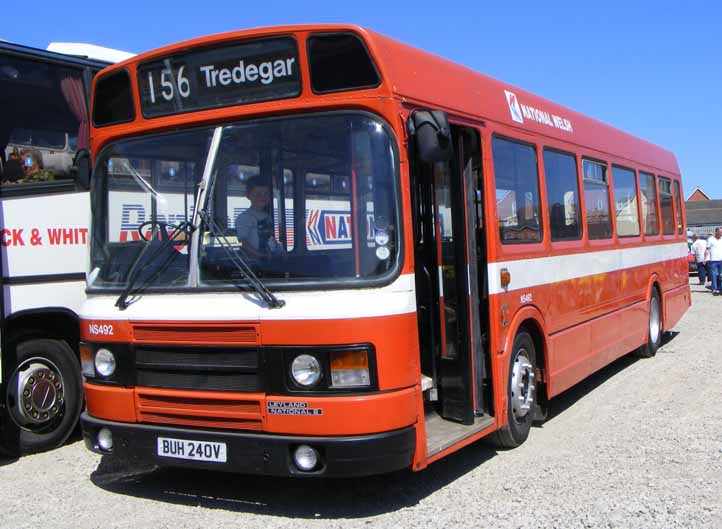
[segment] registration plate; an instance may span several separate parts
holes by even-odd
[[[225,443],[157,437],[157,452],[158,456],[181,459],[211,462],[225,463],[227,460],[227,452]]]

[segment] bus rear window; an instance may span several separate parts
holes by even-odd
[[[325,93],[344,90],[351,90],[376,87],[380,82],[379,75],[362,41],[354,35],[348,34],[332,34],[328,35],[316,35],[311,37],[308,42],[308,49],[312,90],[316,93]]]
[[[96,126],[103,126],[130,121],[134,119],[134,111],[128,72],[123,70],[102,77],[96,82],[93,106],[93,121]]]

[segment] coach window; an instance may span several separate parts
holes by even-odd
[[[658,182],[662,220],[663,234],[668,235],[675,235],[675,222],[672,201],[671,181],[667,178],[659,177]]]
[[[544,149],[544,165],[551,234],[552,241],[569,240],[577,240],[581,238],[580,209],[576,159],[573,155],[549,149]]]
[[[586,210],[586,216],[588,231],[589,239],[606,239],[612,237],[612,231],[609,201],[607,168],[605,164],[584,159],[583,161],[584,195]]]
[[[683,233],[683,225],[682,214],[680,182],[676,181],[674,183],[674,198],[676,213],[677,231],[678,235]]]
[[[75,190],[73,160],[78,148],[88,148],[89,132],[83,71],[78,68],[70,68],[48,63],[4,55],[0,60],[0,179],[4,193],[21,194],[29,193],[70,191]]]
[[[654,175],[647,173],[639,172],[641,196],[642,212],[642,216],[644,220],[644,231],[645,235],[659,235],[659,227],[657,209],[657,199],[656,194],[655,179]]]
[[[613,166],[612,170],[617,236],[622,237],[640,236],[640,229],[638,213],[636,180],[634,171],[624,168]]]
[[[496,187],[496,196],[497,214],[501,241],[505,244],[514,243],[524,243],[540,241],[542,237],[542,228],[539,213],[539,187],[536,152],[533,146],[497,137],[493,137],[493,156]]]

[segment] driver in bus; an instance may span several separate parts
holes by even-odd
[[[271,201],[271,191],[269,183],[257,177],[252,177],[246,184],[246,193],[251,205],[236,218],[235,228],[239,244],[250,257],[261,260],[267,260],[274,256],[282,255],[283,250],[280,244],[274,237],[272,220],[268,211],[268,207]]]

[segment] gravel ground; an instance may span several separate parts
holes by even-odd
[[[87,451],[78,437],[61,449],[16,460],[0,460],[1,527],[90,527],[155,528],[186,527],[222,528],[321,527],[574,527],[722,527],[722,387],[718,379],[722,369],[722,327],[717,323],[722,310],[722,298],[713,298],[709,292],[693,284],[693,306],[654,360],[621,359],[551,402],[550,420],[532,431],[529,441],[516,450],[499,452],[479,442],[417,473],[406,471],[385,476],[353,480],[316,481],[247,477],[219,473],[122,467]]]

